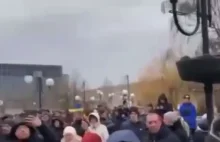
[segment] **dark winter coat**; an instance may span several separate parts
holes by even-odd
[[[189,140],[188,135],[187,137],[187,133],[184,129],[181,124],[181,122],[182,121],[178,120],[172,125],[174,126],[169,126],[169,127],[174,134],[176,134],[176,135],[180,140],[182,142],[188,142]]]
[[[25,123],[21,122],[23,123],[20,123],[16,125],[12,128],[11,132],[8,137],[7,136],[6,142],[19,142],[19,141],[15,135],[15,133],[17,129],[20,125],[24,125],[28,126],[28,129],[29,127],[31,133],[30,137],[26,140],[23,142],[57,142],[57,140],[55,138],[55,133],[52,132],[47,126],[43,124],[39,127],[38,128],[34,128],[30,126]]]
[[[167,127],[166,126],[162,126],[158,133],[154,134],[152,134],[148,132],[147,131],[147,135],[145,135],[145,140],[144,138],[143,142],[181,142],[177,136]]]

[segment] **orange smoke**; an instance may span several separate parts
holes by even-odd
[[[158,97],[161,93],[165,93],[168,97],[168,98],[172,97],[168,95],[170,95],[172,90],[180,88],[182,83],[183,83],[180,78],[176,68],[175,61],[161,57],[156,57],[158,58],[153,59],[148,66],[144,68],[138,79],[138,85],[136,85],[136,89],[137,99],[141,104],[152,103],[156,103]]]

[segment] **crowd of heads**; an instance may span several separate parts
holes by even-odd
[[[193,137],[195,131],[195,137],[198,133],[194,125],[194,120],[192,121],[189,114],[195,115],[193,104],[191,104],[189,95],[184,96],[183,104],[180,108],[180,110],[173,110],[173,107],[164,94],[161,94],[155,106],[151,103],[144,106],[134,106],[128,107],[124,104],[120,106],[110,109],[104,104],[98,105],[97,108],[85,109],[82,111],[71,112],[67,110],[39,110],[41,111],[33,110],[26,110],[22,113],[13,115],[5,115],[0,118],[0,141],[5,142],[50,142],[116,142],[149,142],[158,141],[165,142],[169,141],[176,142],[189,142],[190,140],[194,140],[194,142],[204,142]],[[202,132],[208,132],[208,125],[205,117],[198,124],[198,126]],[[219,138],[218,133],[220,130],[216,126],[218,121],[213,126],[211,133],[212,138]],[[198,138],[202,138],[200,134]],[[206,134],[202,134],[203,137]]]

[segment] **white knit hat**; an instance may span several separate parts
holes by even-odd
[[[76,135],[76,131],[74,127],[70,126],[69,126],[65,127],[65,128],[63,132],[63,135],[70,134],[74,135],[75,136]]]
[[[169,120],[171,124],[175,123],[180,117],[178,112],[176,111],[170,111],[164,114],[164,119],[168,119]]]
[[[207,119],[207,114],[206,113],[202,115],[201,119]]]

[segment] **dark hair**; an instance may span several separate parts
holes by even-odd
[[[160,111],[162,110],[156,109],[149,111],[148,114],[157,114],[162,120],[163,118],[163,113]]]
[[[131,113],[134,112],[138,115],[139,115],[139,111],[138,108],[133,106],[134,107],[131,107],[129,112]]]
[[[97,123],[98,121],[97,117],[93,115],[89,115],[89,119],[88,117],[89,121],[91,121],[91,119],[96,119]]]
[[[148,106],[146,107],[152,107],[153,109],[153,105],[154,104],[150,103],[146,105]]]
[[[183,98],[186,99],[190,100],[190,95],[186,94],[186,96],[185,94]]]

